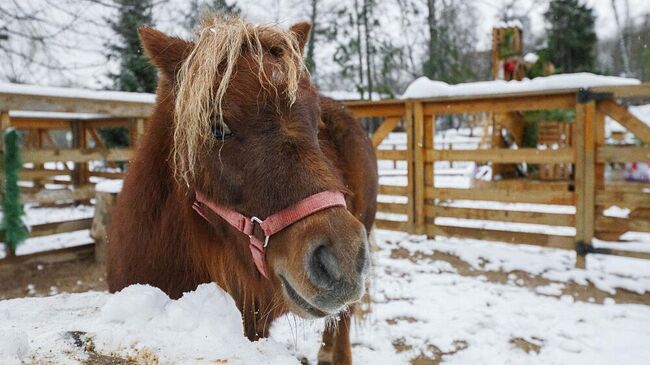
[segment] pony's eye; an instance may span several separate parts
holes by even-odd
[[[213,124],[212,129],[213,136],[218,140],[223,140],[228,139],[234,136],[234,134],[230,128],[224,123],[219,123],[217,124]]]

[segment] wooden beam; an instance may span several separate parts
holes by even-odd
[[[24,163],[41,163],[55,161],[70,161],[77,162],[100,161],[127,161],[131,159],[133,155],[133,149],[125,149],[118,148],[114,149],[54,149],[32,150],[22,150],[22,158]]]
[[[625,128],[636,136],[637,138],[645,143],[650,144],[650,127],[628,111],[628,109],[611,100],[604,100],[598,103],[598,111],[604,113],[617,121]]]
[[[11,123],[14,128],[21,129],[70,129],[71,123],[68,119],[54,119],[32,118],[28,118],[12,117]]]
[[[599,147],[597,153],[597,162],[611,162],[615,163],[634,162],[646,162],[650,161],[650,147],[612,147],[609,146],[605,147]]]
[[[392,117],[390,118],[386,118],[384,121],[373,134],[371,138],[373,148],[377,148],[385,138],[387,136],[391,133],[401,120],[401,118],[397,117]]]
[[[613,98],[640,97],[650,97],[650,83],[645,83],[638,85],[627,85],[615,86],[595,87],[588,89],[591,91],[597,93],[611,93]]]
[[[81,230],[90,229],[92,222],[93,218],[87,218],[72,221],[68,221],[51,223],[41,224],[32,226],[30,232],[29,237],[36,237],[49,235],[77,231]]]
[[[423,110],[426,115],[480,112],[505,112],[552,109],[561,109],[572,108],[576,106],[575,94],[569,94],[548,95],[524,96],[498,97],[489,98],[477,97],[472,99],[462,100],[453,100],[425,101]]]
[[[47,95],[13,94],[10,93],[0,92],[0,110],[23,110],[53,112],[90,113],[106,114],[119,117],[146,117],[152,114],[154,103],[150,102],[143,102],[97,99]]]
[[[406,196],[407,194],[407,187],[405,186],[387,185],[379,185],[379,192],[377,192],[381,195],[389,195]]]
[[[447,217],[464,219],[497,221],[534,224],[557,226],[566,226],[573,227],[575,224],[575,216],[572,214],[564,214],[520,211],[485,209],[464,208],[445,206],[438,206],[426,205],[426,216],[431,218],[440,217]]]
[[[555,205],[573,205],[575,201],[573,192],[553,191],[529,191],[511,190],[489,189],[473,189],[451,188],[438,188],[434,189],[428,188],[425,192],[425,198],[430,199],[453,200],[470,200],[493,201],[512,203],[552,204]]]
[[[348,109],[353,113],[356,118],[371,117],[402,117],[405,113],[405,107],[403,102],[399,104],[380,104],[370,103],[362,105],[358,105],[350,104],[347,105]]]
[[[376,150],[375,152],[377,160],[407,160],[408,158],[408,151],[406,150]]]
[[[406,204],[394,203],[386,203],[378,202],[377,205],[377,211],[379,212],[399,214],[408,214],[408,207]]]
[[[566,249],[572,249],[574,245],[572,237],[542,234],[486,229],[473,228],[450,226],[437,225],[435,226],[427,226],[427,235],[466,238],[481,240],[494,241],[507,243],[526,244],[547,247]]]
[[[415,178],[415,171],[414,167],[415,161],[415,112],[413,103],[407,101],[406,105],[405,124],[407,144],[407,185],[406,187],[407,191],[408,221],[409,227],[407,231],[409,233],[415,233],[416,226],[415,207],[415,187],[416,183]]]
[[[43,262],[48,263],[56,263],[68,261],[77,261],[83,258],[94,256],[94,243],[48,251],[34,253],[32,254],[10,257],[6,257],[0,260],[0,267],[18,267],[18,265],[24,266],[33,263],[39,263]]]
[[[23,201],[30,201],[37,202],[41,204],[50,204],[62,201],[73,201],[88,200],[93,198],[95,192],[94,185],[91,184],[77,187],[73,190],[65,189],[54,190],[50,189],[44,189],[33,193],[23,194]]]
[[[617,192],[606,191],[604,192],[597,192],[596,197],[596,204],[605,207],[616,206],[624,208],[650,208],[650,194],[646,193]]]
[[[412,104],[413,110],[413,171],[414,191],[413,195],[414,201],[414,234],[425,234],[425,216],[424,212],[425,200],[425,176],[424,165],[425,161],[424,157],[424,127],[425,119],[422,108],[422,102],[415,102]]]
[[[572,150],[568,148],[553,150],[541,150],[534,148],[524,148],[520,149],[502,149],[480,150],[426,150],[426,161],[465,161],[505,163],[520,163],[524,162],[532,164],[551,163],[570,163],[574,162],[574,154]]]
[[[650,232],[650,222],[646,219],[623,218],[599,216],[596,220],[596,228],[598,231],[613,232],[627,231],[646,232]]]
[[[375,222],[375,226],[380,229],[408,232],[408,231],[410,227],[411,226],[409,222],[398,221],[394,221],[381,219],[376,219]]]

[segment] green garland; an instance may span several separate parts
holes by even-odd
[[[20,136],[14,128],[6,130],[4,134],[4,185],[3,214],[2,225],[4,229],[5,242],[13,252],[28,236],[28,231],[22,219],[24,213],[21,201],[21,196],[20,189],[18,185],[18,176],[22,165],[20,157]]]

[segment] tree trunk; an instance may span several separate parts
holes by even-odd
[[[356,36],[357,46],[357,50],[359,66],[359,76],[360,94],[362,101],[364,98],[364,93],[363,89],[364,79],[363,56],[362,47],[362,43],[361,45],[362,40],[361,31],[360,16],[358,0],[354,0],[355,17],[356,17],[355,21],[357,37]]]
[[[314,56],[315,45],[314,44],[315,35],[317,27],[318,12],[317,12],[319,0],[311,0],[311,7],[310,20],[312,27],[309,37],[307,47],[306,58],[306,62],[308,69],[311,74],[315,74],[316,66]]]
[[[370,31],[370,27],[368,19],[368,14],[370,6],[369,4],[369,0],[364,0],[363,5],[363,17],[364,29],[365,43],[366,65],[366,74],[368,95],[368,99],[372,101],[373,86],[373,82],[371,62],[372,62],[371,51]]]

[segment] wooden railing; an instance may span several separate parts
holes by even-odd
[[[413,100],[359,101],[345,103],[357,118],[380,118],[382,122],[371,137],[379,160],[396,162],[406,166],[402,185],[382,181],[379,192],[377,227],[430,236],[459,237],[578,250],[578,265],[584,265],[584,254],[596,252],[646,258],[650,255],[626,251],[622,242],[621,249],[596,249],[591,244],[595,236],[632,231],[650,232],[650,194],[646,192],[650,184],[626,182],[607,182],[604,177],[605,164],[650,160],[650,147],[611,147],[605,144],[604,121],[606,115],[616,120],[645,143],[650,143],[650,129],[618,102],[624,97],[650,97],[650,85],[598,88],[587,91],[571,89],[526,93]],[[25,200],[44,205],[50,204],[87,202],[94,196],[93,177],[121,178],[124,172],[93,170],[90,163],[95,161],[122,162],[130,159],[152,109],[152,101],[104,100],[99,96],[73,97],[0,93],[0,112],[1,130],[14,126],[31,134],[30,144],[22,150],[23,161],[33,167],[22,170],[21,180],[34,182],[34,188],[25,188]],[[529,148],[512,149],[500,148],[465,150],[436,150],[436,118],[448,114],[485,113],[492,116],[547,109],[575,109],[574,136],[571,146],[554,150]],[[497,165],[521,163],[536,164],[573,164],[573,178],[567,181],[543,182],[527,179],[480,182],[470,188],[446,187],[434,184],[435,164],[439,161],[470,161]],[[131,144],[125,148],[107,149],[97,135],[97,128],[124,127],[129,128]],[[31,237],[84,229],[91,225],[88,218],[74,221],[49,223],[33,227]],[[507,224],[530,224],[573,229],[573,234],[511,229]],[[385,149],[382,143],[396,128],[406,134],[406,141],[397,148]],[[49,135],[51,130],[66,130],[73,136],[70,146],[58,146]],[[628,218],[607,217],[602,212],[613,204],[633,210]],[[10,116],[9,111],[63,112],[77,114],[61,116]],[[511,203],[532,204],[545,209],[511,208]],[[46,163],[59,162],[58,169],[44,168]],[[99,113],[103,115],[80,117],[78,113]],[[484,222],[479,228],[466,222]],[[549,209],[565,206],[573,209]],[[463,201],[472,202],[464,205],[455,204]]]
[[[578,250],[577,265],[584,266],[586,253],[605,253],[650,259],[650,254],[626,251],[622,242],[619,249],[593,248],[592,243],[596,235],[614,232],[619,235],[626,231],[650,232],[650,215],[644,208],[650,208],[650,195],[643,189],[650,189],[650,184],[620,182],[612,185],[604,180],[605,162],[650,161],[650,147],[615,147],[605,145],[605,114],[617,121],[644,143],[650,143],[650,128],[617,102],[624,97],[650,97],[650,84],[636,86],[614,87],[589,90],[559,90],[530,93],[416,100],[399,100],[375,102],[352,102],[347,104],[358,118],[374,117],[384,120],[372,137],[378,160],[404,161],[407,166],[405,186],[380,185],[380,196],[378,228],[399,230],[430,236],[458,237]],[[551,109],[574,109],[575,113],[573,144],[568,148],[552,149],[522,148],[518,149],[495,148],[484,150],[435,150],[435,119],[441,115],[484,112],[492,115]],[[484,182],[473,188],[440,187],[434,184],[434,164],[438,161],[470,161],[478,163],[507,164],[521,163],[536,164],[572,164],[574,169],[573,179],[561,182],[545,182],[523,179]],[[406,149],[401,151],[381,150],[381,143],[400,122],[405,128],[407,139]],[[576,233],[571,235],[511,229],[502,223],[519,223],[574,228]],[[605,217],[602,211],[614,205],[640,212],[627,218]],[[479,228],[464,224],[440,223],[451,219],[485,222]],[[502,206],[513,203],[535,204],[543,209],[534,210]],[[575,213],[567,214],[565,209],[547,209],[558,206],[574,206]],[[454,204],[459,201],[474,202],[471,208]],[[496,121],[492,128],[500,128]],[[501,228],[489,227],[499,224]]]

